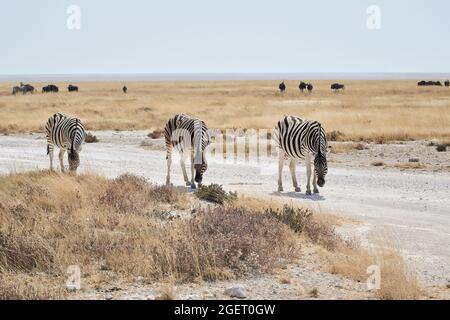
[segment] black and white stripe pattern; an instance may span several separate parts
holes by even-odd
[[[47,140],[47,153],[50,158],[50,170],[53,170],[53,155],[54,147],[57,146],[60,150],[59,156],[60,162],[61,170],[64,171],[63,157],[66,150],[68,151],[69,170],[75,171],[79,165],[79,152],[81,151],[82,145],[85,139],[85,130],[83,125],[79,119],[70,117],[60,113],[56,113],[48,119],[45,127]]]
[[[207,169],[207,164],[205,155],[205,151],[210,143],[210,136],[206,124],[201,120],[183,114],[179,114],[169,119],[165,127],[164,133],[167,155],[167,171],[166,184],[170,185],[170,172],[172,160],[172,150],[174,146],[180,155],[180,163],[186,185],[196,188],[195,181],[200,186],[202,182],[203,175]],[[187,175],[185,165],[185,157],[190,154],[191,161],[191,181]]]
[[[286,116],[278,122],[277,127],[275,131],[274,138],[279,148],[279,169],[278,190],[283,192],[282,181],[282,169],[286,158],[290,160],[289,165],[294,187],[296,192],[300,192],[300,187],[298,186],[295,174],[295,169],[297,161],[302,159],[306,159],[307,180],[306,194],[311,195],[310,183],[311,173],[311,159],[314,158],[314,172],[313,181],[314,193],[318,193],[317,183],[321,188],[325,183],[325,177],[328,172],[326,155],[328,146],[325,131],[318,121],[311,120],[307,120],[294,116]]]

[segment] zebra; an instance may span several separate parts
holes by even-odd
[[[50,158],[50,170],[53,170],[53,152],[55,144],[60,149],[59,156],[61,171],[64,172],[63,156],[66,150],[68,151],[69,170],[75,173],[80,163],[79,154],[82,148],[82,144],[85,139],[85,130],[83,125],[79,119],[70,117],[60,113],[56,113],[48,119],[45,127],[47,140],[47,154]]]
[[[314,120],[305,120],[299,117],[293,116],[286,116],[278,122],[277,127],[274,132],[274,139],[279,149],[278,186],[278,192],[283,191],[282,180],[282,172],[285,159],[290,159],[289,166],[295,192],[300,192],[301,190],[297,182],[295,171],[297,161],[301,159],[306,159],[306,171],[307,177],[306,194],[311,195],[310,181],[311,175],[311,160],[314,156],[313,164],[314,163],[313,189],[314,193],[319,193],[317,186],[322,187],[325,185],[325,177],[328,172],[326,155],[327,149],[327,141],[325,131],[319,122]]]
[[[172,161],[172,149],[174,146],[180,155],[180,164],[186,185],[194,189],[196,188],[196,181],[201,188],[203,176],[207,169],[207,164],[205,155],[205,151],[210,143],[210,135],[207,127],[204,121],[184,114],[178,114],[169,119],[165,127],[164,134],[167,154],[166,158],[167,162],[167,171],[166,184],[170,186],[170,173]],[[190,154],[191,162],[191,181],[188,177],[185,166],[185,157]]]

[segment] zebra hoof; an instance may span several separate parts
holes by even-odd
[[[316,194],[320,193],[318,192],[320,191],[316,188],[312,191]]]
[[[195,184],[195,183],[191,184],[190,183],[190,187],[193,189],[196,189],[197,188]]]
[[[295,187],[295,192],[301,192],[301,188],[299,187]]]
[[[186,186],[190,187],[191,185],[192,184],[188,181],[184,183],[186,184]]]
[[[312,194],[310,190],[307,190],[306,193],[306,195],[310,196]]]
[[[281,187],[278,187],[278,192],[283,192],[283,187],[279,186]]]

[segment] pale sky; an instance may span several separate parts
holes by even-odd
[[[170,73],[265,73],[340,72],[355,73],[382,72],[450,72],[450,0],[343,0],[270,0],[129,0],[125,1],[99,0],[0,0],[0,75],[15,74]],[[70,5],[78,5],[81,10],[81,30],[69,30],[66,25],[69,15],[65,12]],[[366,9],[371,5],[378,5],[381,10],[380,30],[368,30]]]

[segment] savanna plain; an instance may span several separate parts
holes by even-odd
[[[279,94],[277,81],[129,82],[126,95],[121,90],[123,82],[80,82],[78,92],[66,92],[67,83],[57,83],[61,92],[44,94],[39,91],[46,84],[32,83],[37,89],[37,93],[12,95],[13,83],[0,83],[0,299],[7,299],[274,299],[433,299],[450,297],[450,158],[448,151],[450,139],[450,87],[417,87],[417,81],[339,81],[347,85],[343,92],[332,92],[328,87],[333,81],[313,81],[312,93],[300,93],[296,81],[286,81],[287,91]],[[308,196],[293,192],[288,172],[284,173],[285,192],[277,192],[276,158],[272,150],[252,162],[228,155],[228,159],[211,157],[203,188],[194,191],[184,186],[178,162],[174,161],[173,186],[165,186],[165,154],[161,130],[168,118],[178,113],[186,113],[201,118],[212,129],[245,129],[232,133],[238,137],[251,129],[272,129],[283,115],[295,115],[320,121],[327,132],[329,143],[327,183],[319,195]],[[95,139],[83,147],[78,175],[49,172],[44,129],[46,119],[56,111],[79,117]],[[79,290],[71,286],[70,266],[77,266],[81,273]],[[373,280],[373,266],[380,269],[380,287],[367,286],[367,279]],[[303,192],[305,179],[304,164],[300,163],[297,173]]]

